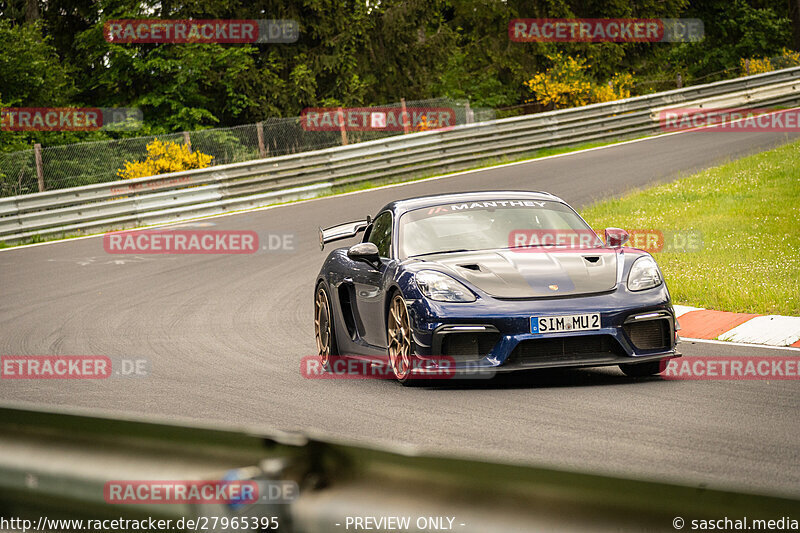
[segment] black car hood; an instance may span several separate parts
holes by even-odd
[[[597,248],[560,250],[539,248],[534,250],[493,250],[432,255],[424,257],[424,262],[434,264],[455,277],[466,281],[492,296],[500,298],[522,298],[563,296],[598,293],[610,291],[617,285],[617,252],[610,248]]]

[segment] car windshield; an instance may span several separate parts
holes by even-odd
[[[455,203],[417,209],[404,214],[399,220],[399,249],[401,258],[449,252],[544,246],[589,248],[603,246],[602,242],[586,223],[570,208],[561,202],[533,200],[492,200]]]

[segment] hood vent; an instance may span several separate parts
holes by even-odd
[[[452,273],[481,290],[496,298],[548,298],[599,293],[612,290],[617,284],[617,264],[616,251],[598,250],[576,252],[570,251],[542,251],[538,253],[521,253],[510,250],[492,251],[477,251],[462,255],[440,255],[435,263],[450,269]],[[559,286],[558,295],[548,288],[551,283]]]

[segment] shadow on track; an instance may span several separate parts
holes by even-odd
[[[512,373],[499,373],[492,378],[480,379],[476,378],[468,379],[434,380],[420,384],[417,388],[433,391],[438,390],[469,390],[473,389],[488,390],[575,387],[640,384],[644,382],[665,382],[660,376],[653,376],[641,378],[627,377],[614,367],[614,371],[596,369],[560,368],[516,371]]]

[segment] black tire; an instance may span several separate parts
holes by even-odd
[[[627,364],[619,365],[619,367],[626,376],[633,377],[644,377],[656,375],[663,371],[665,367],[665,362],[660,360],[656,361],[633,364]]]
[[[330,371],[330,356],[335,356],[339,355],[338,346],[336,341],[335,326],[331,301],[328,291],[324,283],[320,283],[317,287],[315,294],[315,305],[314,312],[315,334],[319,355],[323,368]]]

